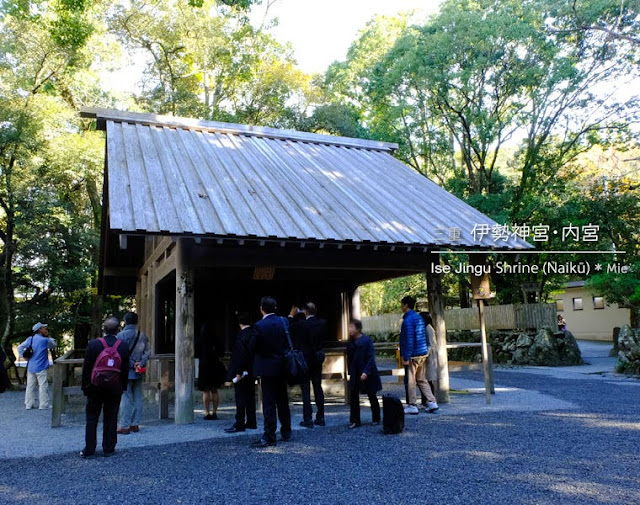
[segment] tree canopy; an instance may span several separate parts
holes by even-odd
[[[248,14],[262,2],[254,0],[120,0],[113,2],[74,0],[6,0],[0,5],[0,333],[4,347],[27,334],[34,319],[47,319],[81,345],[106,312],[123,311],[128,301],[101,297],[96,293],[103,170],[103,136],[75,114],[80,106],[118,107],[124,99],[100,87],[103,75],[120,76],[131,62],[143,68],[142,79],[124,97],[127,107],[141,111],[288,128],[398,142],[397,157],[501,223],[529,227],[543,222],[551,227],[598,225],[598,241],[587,245],[603,251],[599,262],[623,261],[634,267],[635,275],[600,272],[590,283],[611,302],[629,306],[637,316],[640,304],[638,233],[638,92],[621,93],[618,86],[638,78],[640,68],[639,13],[637,0],[595,0],[570,2],[499,0],[445,0],[437,14],[419,22],[411,15],[372,18],[353,43],[344,61],[334,62],[323,75],[309,75],[298,69],[292,47],[274,38],[271,22],[253,25]],[[408,293],[423,296],[425,280],[415,277],[364,287],[363,300],[368,312],[393,310],[396,298]],[[500,302],[522,301],[521,282],[538,282],[547,298],[569,278],[565,276],[494,278]],[[450,304],[466,303],[468,280],[451,276],[444,279]],[[584,243],[563,243],[553,235],[538,248],[578,250]],[[545,261],[541,254],[523,261]]]

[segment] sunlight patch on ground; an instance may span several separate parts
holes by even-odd
[[[522,474],[510,475],[510,479],[522,482],[532,483],[551,492],[568,497],[574,497],[578,496],[590,502],[594,499],[598,503],[613,503],[620,505],[621,492],[627,495],[627,501],[624,503],[637,503],[637,497],[632,490],[626,491],[617,487],[601,484],[594,481],[577,480],[568,476],[561,476],[543,473],[529,474]]]
[[[605,419],[594,414],[580,413],[564,413],[554,412],[545,414],[546,415],[552,417],[566,418],[578,421],[584,425],[589,427],[600,428],[606,428],[620,430],[640,430],[640,423],[636,422],[626,422],[617,420]]]

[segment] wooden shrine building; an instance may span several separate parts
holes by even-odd
[[[496,241],[489,234],[479,238],[471,235],[475,225],[495,225],[492,220],[391,156],[397,144],[274,129],[99,109],[83,109],[82,117],[97,119],[97,128],[107,132],[101,244],[100,291],[109,294],[135,295],[141,326],[150,336],[154,354],[175,354],[175,418],[177,423],[193,422],[194,338],[204,326],[208,336],[227,348],[237,329],[236,313],[249,310],[257,319],[260,297],[272,294],[278,301],[280,314],[286,314],[293,303],[315,300],[320,314],[328,320],[335,340],[346,340],[348,317],[359,315],[358,286],[371,282],[421,272],[427,274],[431,310],[439,336],[445,332],[438,274],[431,273],[431,263],[438,263],[441,248],[527,248],[527,242],[513,238]],[[444,396],[448,391],[448,375],[439,382]],[[439,343],[439,355],[446,361],[446,349]]]

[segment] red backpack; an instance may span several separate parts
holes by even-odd
[[[117,350],[122,340],[117,339],[113,347],[109,347],[105,339],[101,337],[99,340],[102,344],[104,348],[98,356],[91,372],[91,384],[102,389],[116,390],[120,390],[120,379],[122,359]]]

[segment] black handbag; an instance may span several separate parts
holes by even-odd
[[[289,350],[285,353],[286,365],[286,373],[287,383],[291,386],[301,383],[308,375],[308,367],[306,361],[302,352],[294,349],[292,343],[289,331],[283,317],[281,319],[286,335],[289,346]]]
[[[33,335],[31,338],[31,341],[28,348],[23,352],[23,358],[28,361],[29,360],[32,358],[34,353],[32,345],[33,343]]]

